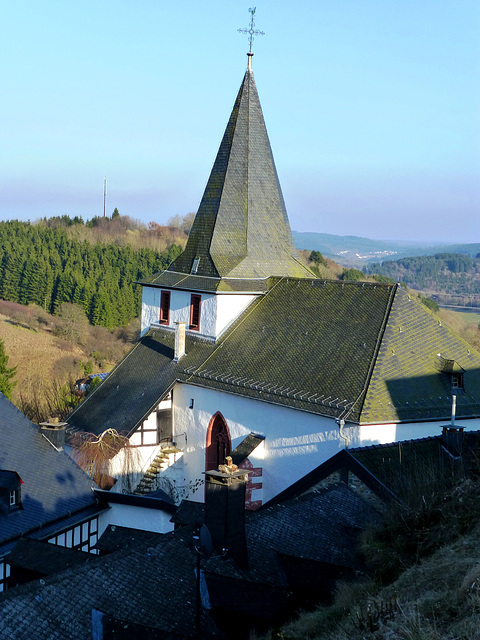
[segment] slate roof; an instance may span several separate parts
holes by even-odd
[[[143,544],[141,539],[135,549],[122,549],[107,556],[93,557],[88,563],[45,578],[43,585],[36,581],[7,591],[0,595],[0,637],[12,640],[26,640],[32,638],[39,640],[87,640],[92,638],[91,609],[97,609],[115,618],[164,630],[166,638],[178,636],[186,639],[195,636],[195,584],[194,569],[196,560],[191,531],[172,534],[159,534],[157,545]],[[207,615],[203,615],[202,626],[205,637],[225,639]]]
[[[0,596],[0,636],[14,640],[25,640],[33,637],[39,640],[85,640],[91,637],[91,610],[96,609],[115,619],[163,630],[168,638],[172,633],[187,639],[195,634],[195,582],[194,569],[196,562],[193,535],[196,529],[187,526],[167,534],[156,534],[111,526],[107,532],[104,549],[119,549],[106,556],[92,556],[87,563],[45,578],[43,585],[36,581],[6,592]],[[226,556],[215,557],[202,561],[213,605],[250,615],[268,617],[279,613],[286,602],[287,583],[280,562],[280,556],[350,567],[360,566],[353,550],[354,541],[359,530],[379,516],[370,506],[344,485],[339,485],[251,515],[247,520],[246,532],[251,560],[251,571],[241,570]],[[202,631],[205,638],[228,638],[217,628],[208,614],[202,611]]]
[[[187,331],[186,356],[173,363],[173,332],[160,328],[150,330],[98,388],[67,418],[71,427],[98,433],[109,427],[132,433],[176,382],[185,382],[348,421],[352,423],[381,423],[449,418],[451,410],[451,375],[438,370],[438,354],[455,361],[464,369],[465,392],[457,394],[457,418],[480,416],[480,354],[446,327],[440,326],[434,315],[399,286],[284,277],[275,279],[270,291],[254,301],[216,342],[202,339]]]
[[[208,278],[242,278],[255,279],[278,275],[302,276],[311,274],[297,259],[289,223],[252,71],[247,69],[238,94],[184,252],[172,264],[168,270],[185,274],[191,274],[194,258],[200,258],[196,275]]]
[[[40,432],[39,428],[30,422],[4,395],[0,393],[0,468],[16,471],[22,480],[21,491],[23,508],[0,516],[0,557],[9,549],[20,536],[29,535],[40,531],[44,534],[50,525],[57,531],[68,521],[81,519],[83,515],[93,509],[94,514],[99,511],[93,490],[94,484],[66,453],[57,451]]]
[[[452,396],[450,372],[443,366],[444,361],[455,361],[455,370],[464,370],[464,392],[457,393],[457,416],[467,417],[480,416],[480,354],[470,345],[445,326],[427,309],[411,297],[407,291],[399,287],[393,302],[388,322],[379,351],[362,412],[362,422],[404,422],[420,419],[447,419],[451,412]]]

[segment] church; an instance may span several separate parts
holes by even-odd
[[[298,260],[252,70],[252,53],[246,70],[184,252],[164,271],[139,283],[143,288],[141,340],[68,418],[69,431],[84,431],[99,435],[109,428],[126,435],[139,454],[134,476],[135,493],[149,494],[160,488],[178,503],[183,498],[204,501],[204,472],[218,468],[230,455],[234,464],[249,471],[246,509],[257,509],[339,452],[350,447],[397,442],[441,434],[443,428],[478,430],[480,426],[480,354],[445,326],[400,285],[321,280]],[[111,475],[118,479],[112,492],[128,491],[122,477],[122,451],[111,462]]]

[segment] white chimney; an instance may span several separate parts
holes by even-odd
[[[185,346],[186,326],[186,322],[175,322],[175,340],[174,361],[178,361],[181,357],[185,355]]]

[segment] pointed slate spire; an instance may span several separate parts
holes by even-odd
[[[312,276],[295,257],[296,253],[280,186],[251,67],[251,54],[249,54],[249,64],[239,91],[184,252],[168,269],[172,271],[214,277],[245,278],[261,278],[273,275]]]

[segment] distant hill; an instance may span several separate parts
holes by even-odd
[[[304,249],[320,251],[324,256],[332,259],[343,266],[353,266],[358,268],[364,265],[374,262],[383,262],[387,260],[395,260],[407,257],[429,256],[441,253],[460,253],[467,254],[473,257],[480,253],[480,243],[464,244],[435,244],[431,245],[427,243],[403,242],[387,240],[376,240],[355,236],[340,236],[331,234],[293,231],[295,246],[300,250]]]
[[[379,274],[404,283],[409,287],[428,293],[438,304],[469,307],[480,307],[480,258],[474,258],[464,253],[449,253],[438,253],[433,256],[425,256],[409,257],[370,264],[363,270],[368,274]]]

